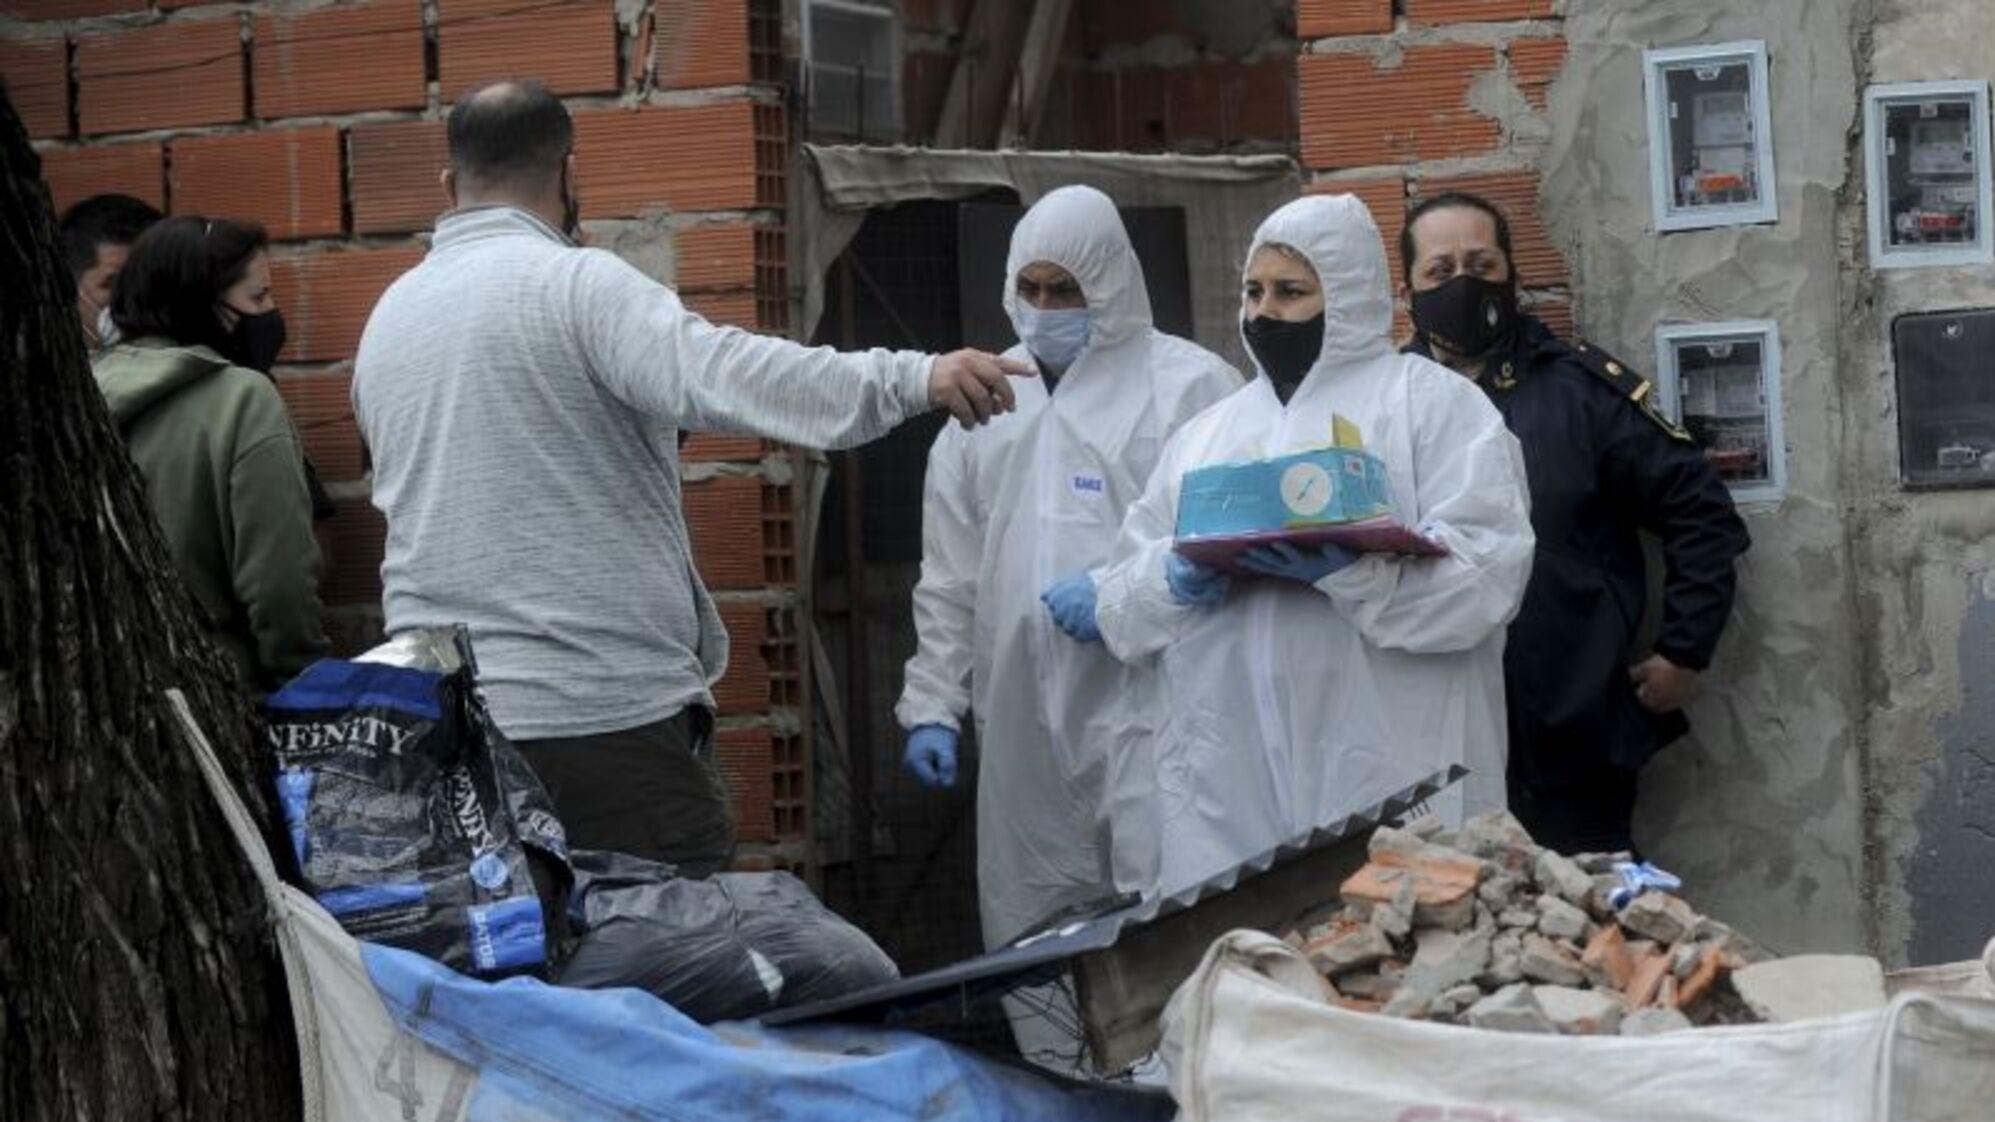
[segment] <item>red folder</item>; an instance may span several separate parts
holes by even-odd
[[[1283,542],[1305,549],[1332,542],[1359,553],[1378,553],[1427,557],[1448,555],[1444,546],[1420,535],[1388,515],[1357,522],[1296,527],[1233,535],[1219,535],[1177,540],[1173,551],[1203,565],[1233,573],[1255,575],[1238,566],[1239,555],[1254,547]]]

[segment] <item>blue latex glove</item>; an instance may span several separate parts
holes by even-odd
[[[1040,597],[1056,625],[1067,636],[1079,642],[1088,643],[1100,642],[1102,637],[1096,619],[1097,592],[1094,583],[1088,574],[1083,573],[1059,580],[1048,587]]]
[[[1240,567],[1261,576],[1286,579],[1311,586],[1356,562],[1360,554],[1342,546],[1327,542],[1313,548],[1303,549],[1286,542],[1275,542],[1247,550],[1239,556]]]
[[[910,731],[905,744],[903,763],[906,770],[925,786],[933,788],[952,787],[956,781],[959,734],[943,725],[925,724]]]
[[[1206,608],[1215,607],[1224,600],[1230,587],[1230,579],[1225,573],[1190,560],[1176,553],[1167,555],[1165,571],[1167,585],[1174,599],[1180,604]]]

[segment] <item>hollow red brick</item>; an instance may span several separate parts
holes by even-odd
[[[159,128],[228,123],[244,119],[243,60],[239,24],[234,18],[178,21],[160,25],[84,35],[76,40],[77,109],[81,131],[86,135]]]
[[[321,601],[329,607],[354,604],[380,604],[382,588],[380,571],[385,549],[385,519],[366,498],[336,501],[336,514],[316,527],[327,545],[319,588]]]
[[[422,14],[419,0],[379,0],[369,3],[258,15],[254,23],[252,43],[256,115],[265,120],[294,116],[424,107],[427,95]]]
[[[575,114],[577,183],[585,218],[631,217],[648,210],[692,211],[745,209],[757,206],[757,170],[753,106],[744,100],[704,106],[651,108],[638,111],[588,111]]]
[[[1546,108],[1549,87],[1562,67],[1567,54],[1567,41],[1562,38],[1514,39],[1506,48],[1513,79],[1534,108],[1541,110]]]
[[[352,358],[365,323],[379,297],[392,281],[421,261],[424,251],[416,246],[383,249],[335,250],[279,257],[272,261],[272,290],[285,316],[289,335],[281,358],[292,362],[334,361]]]
[[[654,16],[653,49],[656,84],[662,89],[683,89],[746,84],[751,80],[748,0],[675,0],[659,6]]]
[[[688,293],[681,298],[687,307],[714,324],[739,327],[748,330],[757,330],[761,327],[758,302],[753,292],[731,292],[727,293]]]
[[[229,135],[178,138],[171,142],[169,180],[174,212],[249,220],[260,223],[278,240],[336,236],[343,232],[339,129],[331,127],[299,129],[278,129]]]
[[[560,4],[522,5],[519,0],[441,0],[438,9],[438,53],[440,88],[445,99],[453,99],[471,87],[493,80],[520,77],[536,79],[558,94],[613,93],[618,87],[618,45],[615,6],[610,0],[573,0]]]
[[[1393,0],[1297,0],[1295,7],[1297,35],[1303,39],[1390,32],[1394,29]]]
[[[62,137],[69,135],[69,94],[67,46],[63,39],[0,39],[0,79],[4,79],[9,96],[30,138]]]
[[[150,0],[0,0],[0,15],[23,20],[51,20],[83,18],[146,11]]]
[[[676,240],[676,264],[674,286],[681,294],[751,288],[755,285],[755,228],[745,223],[703,225],[679,231]]]
[[[429,229],[448,204],[440,186],[440,175],[447,161],[447,142],[444,122],[436,119],[353,125],[348,134],[348,160],[353,227],[356,234],[404,233]]]
[[[1475,22],[1492,22],[1548,18],[1553,15],[1554,0],[1405,0],[1405,11],[1410,21],[1417,24],[1436,25]]]
[[[680,451],[682,460],[689,462],[757,462],[763,458],[766,446],[760,438],[727,434],[693,433]]]
[[[761,481],[752,477],[722,476],[687,484],[683,491],[685,514],[698,570],[708,586],[716,590],[741,591],[763,588],[767,583],[764,556]]]
[[[276,381],[306,451],[322,481],[356,481],[364,476],[361,438],[354,417],[350,398],[351,373],[343,370],[330,372],[284,373]]]
[[[1415,183],[1414,192],[1418,198],[1430,198],[1451,191],[1473,194],[1489,199],[1503,211],[1510,224],[1513,244],[1513,264],[1521,283],[1534,287],[1566,284],[1569,274],[1565,261],[1551,240],[1539,207],[1537,175],[1529,172],[1428,178]]]
[[[767,641],[767,607],[759,604],[722,604],[720,608],[721,617],[730,639],[729,663],[725,674],[714,690],[717,711],[723,715],[737,715],[764,711],[770,707],[770,668],[763,648]]]
[[[46,150],[40,153],[43,173],[58,213],[76,202],[93,195],[112,192],[130,195],[163,209],[165,204],[163,147],[157,143],[132,143]]]
[[[1357,167],[1482,154],[1494,149],[1502,136],[1496,122],[1468,107],[1468,91],[1478,78],[1496,68],[1494,49],[1475,45],[1441,44],[1406,48],[1397,67],[1380,67],[1368,55],[1347,53],[1309,54],[1298,59],[1301,153],[1306,166],[1322,169]]]
[[[716,731],[714,759],[729,795],[732,814],[738,840],[753,843],[775,841],[773,802],[773,747],[769,730],[760,728],[729,728]]]

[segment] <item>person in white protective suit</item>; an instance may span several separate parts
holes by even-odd
[[[1006,354],[1035,361],[1044,378],[1018,381],[1018,409],[974,433],[943,430],[929,453],[923,515],[924,564],[912,599],[919,647],[908,663],[897,714],[908,735],[907,769],[931,787],[954,783],[959,725],[966,710],[975,712],[980,750],[976,823],[982,926],[987,947],[1000,947],[1055,912],[1147,886],[1154,876],[1155,839],[1143,827],[1155,810],[1149,754],[1156,704],[1151,673],[1126,666],[1109,654],[1093,625],[1093,571],[1108,559],[1125,512],[1147,480],[1166,439],[1182,422],[1244,384],[1229,363],[1190,342],[1156,331],[1140,265],[1113,202],[1096,189],[1069,185],[1046,194],[1023,216],[1011,239],[1003,302],[1022,342]]]
[[[1272,213],[1255,234],[1244,279],[1242,333],[1261,376],[1178,431],[1125,522],[1111,566],[1098,577],[1098,625],[1111,651],[1130,662],[1160,659],[1166,714],[1157,740],[1161,892],[1172,893],[1374,802],[1448,764],[1466,764],[1471,776],[1432,805],[1447,818],[1503,804],[1506,753],[1502,655],[1506,625],[1520,606],[1534,548],[1520,447],[1484,394],[1442,365],[1394,351],[1386,258],[1377,227],[1362,201],[1342,195],[1305,197]],[[1229,578],[1172,552],[1180,483],[1186,471],[1203,465],[1257,460],[1330,443],[1338,416],[1356,424],[1366,448],[1386,463],[1397,517],[1448,551],[1437,559],[1354,554],[1339,547],[1261,546],[1241,559],[1254,575]]]

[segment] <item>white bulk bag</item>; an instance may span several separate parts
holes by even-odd
[[[1907,985],[1880,1011],[1785,1024],[1701,1029],[1643,1038],[1514,1034],[1362,1014],[1328,1005],[1317,974],[1300,952],[1266,934],[1241,930],[1217,940],[1165,1010],[1163,1048],[1182,1122],[1695,1122],[1952,1122],[1995,1118],[1995,1001],[1965,996],[1938,996]],[[1950,983],[1968,971],[1947,968]]]

